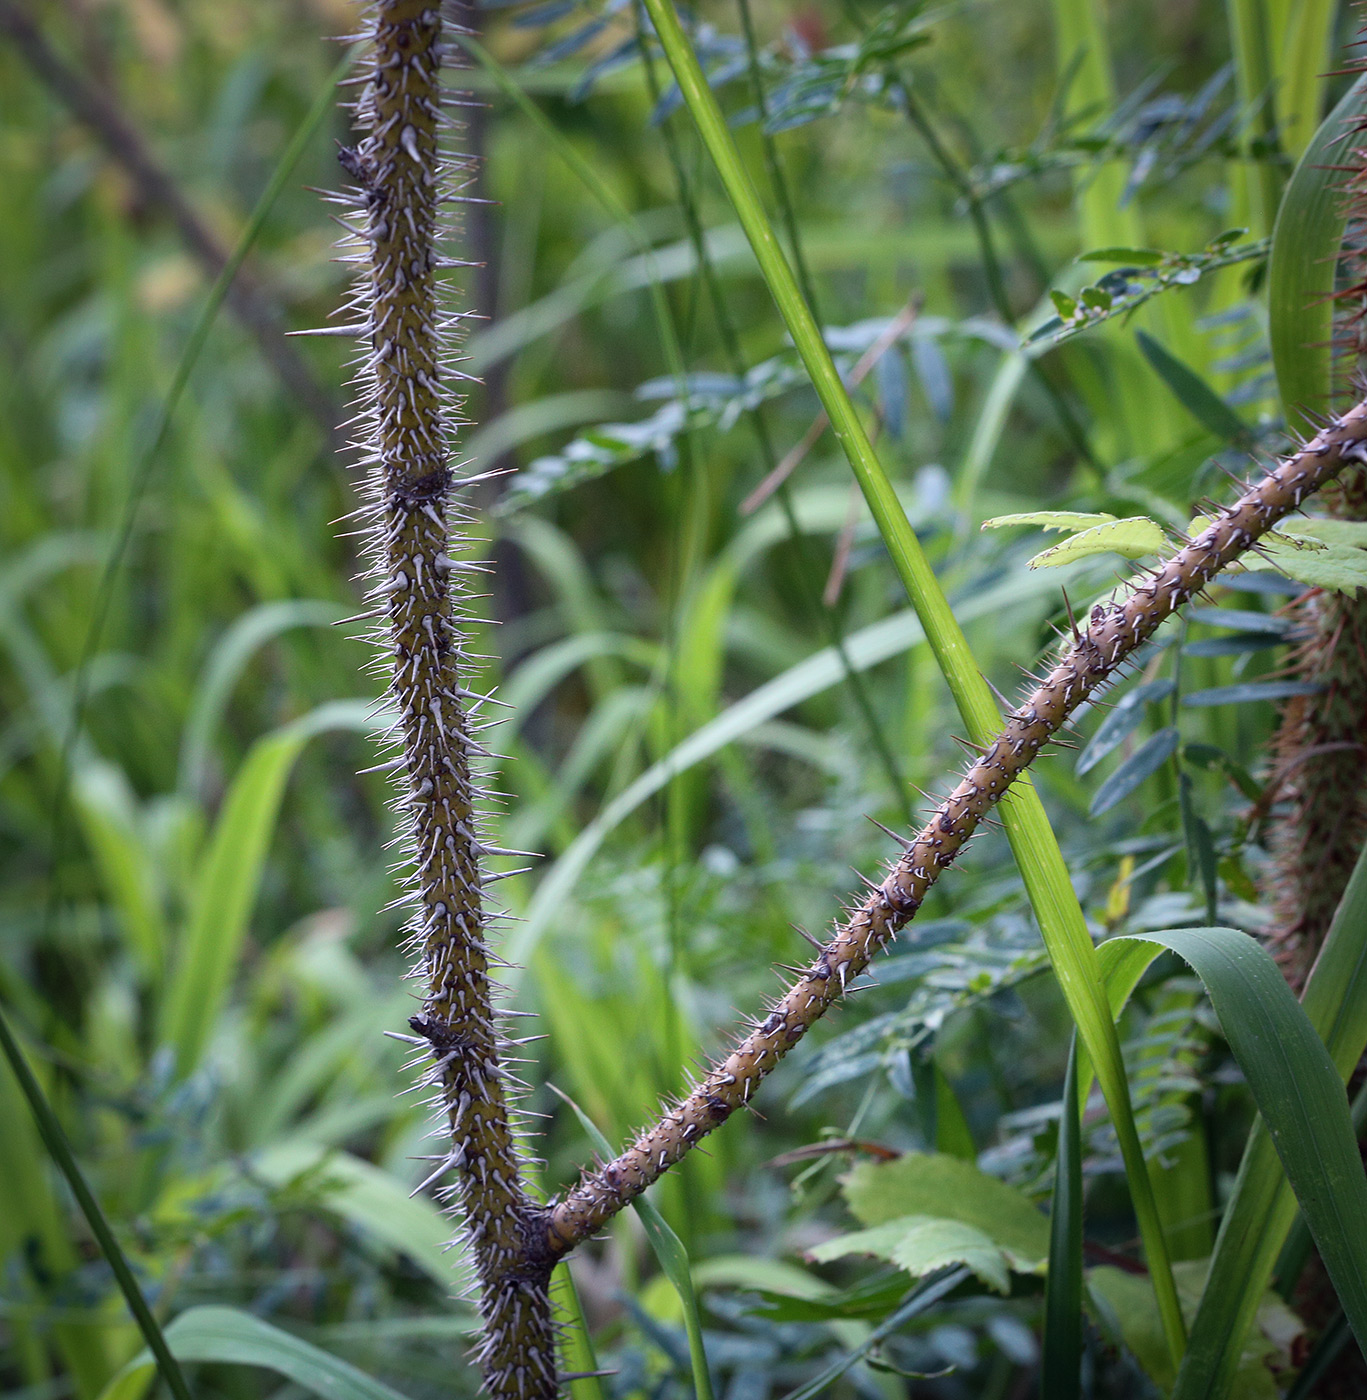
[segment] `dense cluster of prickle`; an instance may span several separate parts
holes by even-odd
[[[377,633],[397,721],[392,736],[403,752],[392,762],[411,850],[409,939],[424,998],[408,1034],[446,1144],[424,1186],[452,1177],[440,1194],[457,1202],[485,1325],[477,1357],[488,1392],[502,1400],[542,1400],[557,1391],[544,1211],[524,1190],[509,1103],[510,1076],[493,1004],[486,936],[490,920],[481,857],[495,849],[481,842],[472,760],[482,754],[471,719],[485,699],[466,688],[463,634],[460,546],[451,529],[466,521],[452,494],[455,482],[448,439],[460,402],[451,398],[445,340],[452,323],[442,317],[438,296],[440,203],[457,198],[463,168],[440,154],[443,16],[427,0],[380,0],[369,16],[370,66],[355,110],[360,143],[341,152],[341,163],[354,184],[351,252],[360,272],[348,319],[366,344],[360,382],[363,395],[356,438],[367,473],[366,525]]]
[[[1157,627],[1272,528],[1350,464],[1367,464],[1367,406],[1365,402],[1338,418],[1212,520],[1203,531],[1135,586],[1123,600],[1095,608],[1085,629],[1077,632],[1065,654],[1006,720],[1003,730],[914,838],[902,839],[903,852],[885,878],[818,949],[816,958],[758,1025],[678,1104],[612,1163],[588,1174],[550,1213],[551,1248],[562,1253],[593,1232],[749,1099],[762,1080],[915,913],[939,875],[953,863],[988,812],[1084,701],[1111,679]]]

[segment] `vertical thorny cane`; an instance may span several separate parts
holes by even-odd
[[[1088,627],[1009,717],[998,737],[914,838],[902,838],[903,854],[751,1032],[622,1156],[587,1175],[552,1208],[535,1202],[523,1185],[491,992],[481,857],[495,849],[479,840],[470,759],[482,753],[466,717],[483,700],[464,685],[463,614],[451,589],[465,567],[454,562],[448,520],[464,518],[449,497],[455,484],[446,435],[455,418],[443,410],[442,339],[455,323],[439,317],[435,287],[437,215],[441,194],[441,14],[421,0],[380,0],[368,32],[373,57],[356,113],[365,138],[341,157],[355,183],[354,259],[362,267],[348,332],[368,341],[358,439],[371,487],[365,517],[375,582],[372,593],[403,753],[394,762],[411,844],[411,942],[425,995],[410,1036],[449,1142],[428,1182],[452,1171],[485,1321],[478,1357],[489,1393],[501,1400],[549,1400],[558,1387],[547,1282],[554,1262],[598,1229],[736,1110],[915,912],[992,807],[1084,701],[1106,685],[1161,623],[1305,500],[1351,465],[1367,463],[1367,402],[1335,418],[1122,597],[1093,611]]]
[[[424,1001],[410,1023],[434,1109],[449,1142],[428,1182],[454,1172],[453,1194],[463,1223],[484,1325],[478,1357],[488,1392],[502,1400],[539,1400],[556,1392],[554,1338],[548,1292],[551,1258],[543,1209],[525,1190],[509,1104],[510,1081],[492,1002],[481,857],[493,849],[480,840],[470,762],[481,753],[468,717],[482,701],[467,688],[460,578],[469,567],[452,560],[461,543],[449,531],[467,518],[451,497],[455,481],[448,438],[459,403],[448,403],[446,382],[460,375],[443,362],[443,346],[459,318],[442,318],[437,297],[439,207],[460,200],[463,166],[439,154],[443,15],[426,0],[379,0],[365,29],[371,55],[355,116],[362,140],[340,156],[356,187],[353,253],[361,267],[352,308],[353,330],[368,346],[359,380],[363,397],[356,438],[368,476],[367,535],[380,644],[398,718],[393,736],[403,747],[394,764],[412,864],[407,902],[413,910],[408,930]]]

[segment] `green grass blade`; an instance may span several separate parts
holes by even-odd
[[[0,1047],[33,1114],[47,1150],[65,1178],[120,1289],[150,1352],[148,1370],[154,1363],[175,1400],[190,1400],[190,1391],[172,1349],[153,1314],[125,1256],[79,1166],[60,1123],[10,1029],[7,1020],[0,1009]]]
[[[567,1260],[560,1268],[558,1276],[561,1293],[558,1299],[560,1315],[566,1328],[563,1339],[563,1348],[567,1371],[575,1375],[574,1379],[563,1381],[572,1400],[607,1400],[599,1370],[597,1358],[570,1265]]]
[[[310,737],[333,730],[375,731],[377,721],[368,701],[333,702],[256,741],[232,783],[195,876],[193,898],[161,1006],[160,1027],[161,1042],[173,1048],[180,1074],[188,1075],[198,1066],[227,993],[258,893],[269,846],[289,772]]]
[[[271,1370],[310,1393],[328,1400],[406,1400],[400,1391],[370,1377],[351,1364],[255,1316],[235,1308],[220,1306],[199,1306],[180,1314],[165,1333],[174,1355],[182,1360],[248,1366]],[[145,1394],[150,1361],[145,1352],[134,1358],[104,1390],[99,1400],[139,1400]]]
[[[1275,47],[1269,24],[1267,0],[1226,0],[1236,68],[1236,89],[1241,107],[1252,116],[1251,131],[1275,149],[1278,140],[1272,54]],[[1277,212],[1280,192],[1278,173],[1270,161],[1265,159],[1247,171],[1247,189],[1255,235],[1264,236],[1272,225]]]
[[[522,88],[515,77],[472,35],[458,33],[457,40],[491,76],[499,89],[535,127],[542,138],[576,176],[610,216],[622,226],[636,245],[650,272],[648,288],[662,349],[669,373],[678,382],[680,398],[686,398],[684,358],[672,312],[664,290],[664,281],[656,265],[654,248],[637,221],[592,165],[554,125]]]
[[[1070,1049],[1063,1094],[1052,1201],[1040,1386],[1041,1400],[1077,1400],[1081,1393],[1081,1363],[1083,1338],[1083,1194],[1077,1038],[1075,1034]]]
[[[262,646],[288,630],[299,627],[333,625],[342,619],[348,610],[328,601],[288,599],[261,603],[235,619],[212,648],[191,704],[182,737],[178,769],[178,791],[195,799],[202,795],[212,742],[235,687],[252,657]]]
[[[1283,197],[1274,232],[1268,274],[1269,330],[1275,371],[1288,426],[1301,433],[1315,431],[1302,410],[1325,411],[1330,405],[1331,389],[1332,294],[1336,264],[1345,229],[1340,172],[1334,168],[1344,160],[1344,144],[1353,121],[1367,115],[1367,78],[1365,74],[1353,85],[1321,125],[1300,158]]]
[[[1335,0],[1292,0],[1279,53],[1285,57],[1285,64],[1278,76],[1278,112],[1282,145],[1289,155],[1296,158],[1306,149],[1319,124],[1331,55],[1334,25],[1338,6]]]
[[[1360,1342],[1367,1338],[1367,1185],[1339,1069],[1269,954],[1250,936],[1233,929],[1203,928],[1166,931],[1138,936],[1133,940],[1168,948],[1187,961],[1201,977],[1231,1049],[1249,1085],[1348,1319]]]
[[[306,1174],[314,1182],[323,1208],[347,1221],[372,1239],[407,1257],[441,1287],[450,1286],[460,1254],[450,1248],[452,1225],[438,1205],[424,1194],[410,1195],[410,1186],[382,1168],[347,1152],[334,1152],[305,1142],[281,1141],[262,1150],[250,1159],[253,1176],[280,1189]],[[471,1331],[479,1325],[471,1314]]]
[[[1219,1400],[1227,1394],[1239,1361],[1242,1343],[1298,1209],[1266,1125],[1257,1122],[1250,1136],[1216,1242],[1208,1281],[1192,1328],[1191,1343],[1174,1392],[1174,1400]],[[1367,848],[1363,849],[1308,982],[1302,1004],[1308,1020],[1322,1038],[1344,1082],[1367,1048]]]
[[[688,1253],[680,1240],[651,1201],[644,1196],[638,1196],[632,1204],[639,1217],[657,1261],[675,1289],[682,1305],[697,1400],[714,1400],[712,1381],[704,1346],[700,1311],[694,1286]],[[598,1151],[609,1161],[614,1150],[591,1118],[571,1099],[552,1085],[552,1089],[572,1110]]]
[[[1091,125],[1103,119],[1115,106],[1115,91],[1106,29],[1105,6],[1098,0],[1054,0],[1053,9],[1058,72],[1068,84],[1065,110],[1070,114],[1088,113]],[[1119,163],[1102,165],[1078,190],[1085,247],[1143,246],[1138,213],[1133,203],[1121,205],[1127,175]]]
[[[847,671],[836,647],[826,647],[762,685],[689,735],[610,801],[580,833],[541,880],[523,921],[511,930],[506,955],[513,964],[526,965],[591,860],[613,830],[668,784],[671,777],[701,762],[785,711],[840,683]],[[907,609],[847,636],[845,644],[850,666],[862,671],[907,651],[926,639],[916,614]],[[1012,577],[961,604],[958,615],[965,622],[994,615],[1029,598],[1051,592],[1054,584],[1035,571]],[[517,971],[509,971],[508,979],[516,981]]]
[[[806,303],[671,0],[643,0],[681,91],[743,228],[769,288],[868,505],[904,588],[917,612],[937,662],[973,741],[989,744],[1000,726],[1000,711],[838,373],[812,312]],[[1133,1118],[1117,1033],[1107,1007],[1095,951],[1066,866],[1042,806],[1027,775],[1004,798],[1000,813],[1068,1006],[1093,1057],[1118,1136],[1170,1350],[1177,1361],[1184,1345],[1184,1326],[1156,1207]]]

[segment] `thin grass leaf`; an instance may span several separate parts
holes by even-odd
[[[968,1279],[969,1271],[961,1266],[921,1281],[906,1297],[899,1307],[872,1330],[865,1340],[831,1364],[810,1381],[786,1395],[782,1400],[814,1400],[912,1318],[929,1309]]]
[[[166,1330],[166,1341],[180,1360],[256,1367],[273,1371],[322,1400],[406,1400],[402,1393],[304,1340],[246,1312],[231,1307],[201,1306],[184,1311]],[[153,1364],[144,1352],[128,1363],[104,1390],[98,1400],[142,1400]]]
[[[46,1149],[65,1179],[120,1290],[154,1361],[148,1361],[148,1370],[154,1365],[176,1400],[191,1400],[190,1391],[172,1348],[154,1316],[126,1258],[80,1168],[63,1129],[11,1031],[6,1016],[0,1008],[0,1050],[5,1056],[35,1119]]]
[[[1081,778],[1117,747],[1144,722],[1147,704],[1156,704],[1168,698],[1175,689],[1175,683],[1168,678],[1142,684],[1125,693],[1116,701],[1079,757],[1074,772]]]
[[[772,296],[808,372],[903,585],[922,622],[931,650],[972,739],[990,743],[1000,721],[1000,710],[973,657],[963,633],[846,390],[815,319],[800,289],[671,0],[643,0],[695,125],[741,223]],[[1000,807],[1003,823],[1069,1009],[1097,1063],[1099,1076],[1117,1132],[1173,1361],[1182,1355],[1185,1330],[1162,1229],[1134,1121],[1118,1038],[1108,1011],[1093,943],[1056,838],[1032,784],[1026,778],[1007,794]],[[1126,230],[1098,242],[1133,241]]]
[[[193,881],[193,898],[160,1009],[159,1032],[162,1042],[174,1049],[179,1073],[187,1076],[198,1066],[226,996],[254,908],[287,777],[309,739],[336,729],[372,733],[379,723],[371,705],[363,701],[329,703],[255,742],[232,783]]]
[[[254,654],[264,645],[294,627],[329,626],[341,620],[350,609],[323,600],[290,600],[264,602],[238,617],[215,644],[207,659],[183,729],[178,770],[178,791],[187,796],[202,796],[215,730],[221,722],[233,690]]]
[[[1272,701],[1317,693],[1324,688],[1315,682],[1280,681],[1248,682],[1185,693],[1181,699],[1182,705],[1195,708],[1251,703],[1259,701]]]
[[[1149,778],[1159,771],[1176,750],[1180,740],[1179,730],[1169,725],[1155,734],[1101,784],[1094,796],[1089,808],[1089,815],[1095,817],[1113,808],[1139,788]]]
[[[1136,337],[1145,359],[1192,416],[1213,435],[1225,442],[1243,444],[1250,441],[1251,433],[1247,425],[1203,379],[1145,331],[1138,330]]]
[[[714,1400],[712,1380],[704,1345],[701,1317],[687,1250],[651,1201],[640,1195],[633,1203],[657,1260],[676,1291],[682,1306],[697,1400]],[[569,1106],[597,1149],[607,1160],[612,1158],[612,1147],[593,1121],[575,1102],[552,1085],[552,1089]]]
[[[1076,1400],[1081,1394],[1081,1364],[1083,1341],[1083,1198],[1080,1109],[1078,1097],[1078,1047],[1075,1033],[1071,1042],[1063,1092],[1050,1220],[1050,1241],[1047,1273],[1040,1384],[1040,1400]]]

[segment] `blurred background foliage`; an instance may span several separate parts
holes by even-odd
[[[452,1294],[450,1228],[423,1192],[425,1115],[401,1090],[402,1048],[381,1035],[406,1020],[385,783],[364,734],[379,686],[339,620],[357,611],[354,475],[341,466],[328,423],[345,418],[346,342],[278,335],[326,323],[346,291],[320,189],[339,185],[340,110],[314,134],[249,255],[250,300],[225,307],[159,448],[155,422],[214,274],[332,70],[355,16],[343,1],[70,0],[27,7],[31,30],[0,42],[0,989],[20,1037],[155,1307],[168,1319],[197,1303],[235,1303],[417,1397],[476,1389],[459,1351],[471,1314]],[[872,818],[899,827],[961,762],[949,700],[814,400],[656,52],[627,3],[550,0],[472,14],[494,63],[473,69],[465,140],[486,162],[460,238],[472,384],[464,449],[482,473],[475,543],[495,565],[475,650],[512,708],[494,731],[502,845],[545,853],[503,884],[516,1004],[542,1016],[525,1068],[552,1190],[592,1154],[581,1127],[544,1085],[563,1089],[615,1143],[646,1120],[805,952],[793,924],[818,932],[890,850]],[[1103,29],[1085,4],[755,3],[752,17],[719,0],[693,12],[694,36],[845,369],[865,358],[859,402],[988,676],[1009,695],[1064,622],[1060,578],[1079,609],[1113,584],[1115,557],[1029,573],[1038,533],[977,529],[1006,511],[1068,507],[1184,524],[1240,448],[1278,440],[1257,252],[1277,190],[1314,127],[1248,85],[1216,0],[1115,4]],[[837,1187],[852,1158],[936,1149],[1047,1200],[1070,1027],[1003,840],[987,833],[867,988],[798,1049],[739,1122],[660,1185],[658,1201],[695,1263],[713,1368],[731,1400],[788,1394],[862,1342],[908,1287],[896,1268],[805,1256],[850,1222]],[[1236,580],[1147,654],[1133,702],[1080,722],[1088,752],[1045,758],[1037,776],[1096,935],[1207,920],[1257,931],[1267,921],[1258,797],[1291,625],[1276,611],[1298,587],[1265,573]],[[0,1074],[0,1370],[8,1394],[95,1400],[139,1344],[102,1259],[48,1162],[12,1081]],[[1158,964],[1123,1024],[1141,1125],[1177,1259],[1203,1258],[1253,1110],[1212,1019],[1176,965]],[[846,1394],[1006,1397],[1027,1394],[1037,1367],[1039,1279],[1016,1274],[1009,1296],[963,1289],[836,1379]],[[572,1266],[612,1396],[685,1394],[691,1382],[679,1311],[629,1213]],[[1197,253],[1235,227],[1247,255],[1086,336],[1023,340],[1103,277],[1076,254],[1115,245]],[[1089,1263],[1133,1279],[1137,1244],[1113,1138],[1098,1107],[1086,1123]],[[1101,1321],[1087,1337],[1093,1395],[1149,1395],[1141,1347]],[[200,1394],[284,1394],[268,1372],[201,1366]],[[1322,5],[1321,73],[1351,38],[1351,17]],[[804,434],[811,447],[781,494],[749,498]],[[1305,1355],[1295,1318],[1279,1334],[1282,1385]],[[1199,379],[1198,390],[1141,348],[1139,326]],[[92,119],[62,75],[106,95]],[[1320,112],[1345,80],[1307,89]],[[1298,9],[1266,6],[1292,32]]]

